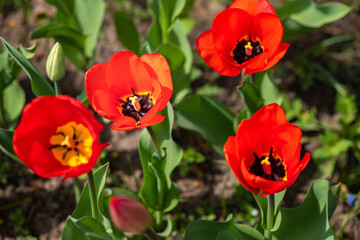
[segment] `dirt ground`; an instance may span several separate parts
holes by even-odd
[[[18,236],[33,236],[39,239],[60,239],[66,218],[75,208],[75,199],[71,180],[67,180],[64,184],[60,183],[61,179],[42,179],[33,174],[29,169],[0,153],[0,164],[8,162],[7,171],[3,171],[6,182],[0,182],[0,239],[14,239]],[[235,195],[234,189],[239,183],[229,168],[215,152],[199,137],[176,127],[173,134],[175,139],[182,147],[193,146],[206,157],[206,162],[197,165],[191,166],[190,171],[185,177],[181,177],[179,172],[175,171],[174,176],[182,197],[189,200],[179,204],[179,211],[188,212],[199,205],[204,208],[211,206],[216,214],[216,220],[224,218],[220,204],[222,197],[230,199]],[[322,31],[318,31],[290,42],[291,47],[283,61],[288,74],[285,77],[280,87],[287,92],[289,96],[302,97],[305,109],[315,105],[321,118],[333,119],[333,102],[321,98],[318,93],[324,88],[321,83],[307,91],[301,90],[292,63],[288,60],[317,40],[326,38],[329,31],[343,33],[357,33],[360,28],[360,13],[352,13],[336,23],[332,24]],[[39,16],[46,16],[52,19],[56,10],[41,0],[33,0],[29,19],[25,22],[23,12],[18,9],[8,9],[0,14],[0,35],[14,46],[21,44],[28,46],[37,43],[37,53],[31,61],[41,73],[45,76],[45,63],[48,52],[54,42],[48,39],[30,40],[31,33],[38,27],[44,24],[43,20],[39,20]],[[140,162],[137,151],[138,141],[141,130],[135,130],[128,132],[115,132],[106,128],[103,139],[112,143],[108,148],[108,155],[110,159],[111,173],[123,187],[135,191],[136,187],[136,180],[140,182],[142,177]],[[218,1],[196,0],[189,16],[198,19],[195,28],[189,37],[192,47],[195,52],[195,42],[199,34],[211,27],[212,20],[217,13],[227,7]],[[114,24],[111,14],[107,10],[97,50],[95,63],[106,62],[117,51],[121,49],[121,45],[117,38]],[[316,167],[314,163],[310,162],[295,184],[288,190],[283,204],[286,208],[299,205],[304,198],[308,187],[315,177]],[[227,105],[236,113],[242,109],[243,105],[239,95],[234,89],[240,83],[240,78],[232,78],[220,77],[214,83],[220,87],[220,92],[216,97]],[[64,94],[75,96],[80,93],[84,85],[84,72],[77,69],[67,61],[67,72],[61,87]],[[341,199],[331,222],[337,232],[350,208],[346,202]],[[192,87],[196,87],[216,77],[215,71],[207,70],[202,77],[194,82]],[[33,98],[26,75],[22,73],[18,79],[26,91],[27,103]],[[349,239],[359,239],[355,230],[355,222],[349,222],[345,228],[345,236]],[[149,21],[136,21],[140,31],[143,36],[149,25]],[[314,152],[316,144],[310,144],[304,147],[306,151]],[[238,211],[236,205],[229,204],[228,213]],[[136,7],[145,8],[144,1],[136,1]],[[275,7],[280,5],[282,1],[270,1]],[[115,185],[114,180],[108,179],[108,186]],[[209,199],[208,206],[203,206],[203,199]],[[356,50],[360,57],[360,45]],[[331,96],[333,90],[326,89]],[[355,94],[359,95],[360,91],[356,90]],[[353,65],[359,67],[360,62]]]

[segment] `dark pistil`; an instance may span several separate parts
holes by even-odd
[[[150,110],[153,105],[153,101],[150,97],[150,93],[146,94],[136,94],[133,89],[131,89],[133,94],[133,96],[128,97],[125,101],[121,99],[117,100],[122,103],[124,103],[120,106],[122,106],[122,111],[123,115],[128,116],[134,118],[138,123],[142,117]],[[136,104],[135,105],[132,99],[135,97],[138,99],[134,100],[140,104],[140,109],[137,109]]]
[[[246,40],[236,41],[238,42],[234,50],[233,51],[233,55],[234,53],[233,59],[239,64],[243,63],[257,56],[263,52],[262,44],[258,41],[255,42],[251,40],[251,36],[249,38],[250,40]]]
[[[270,163],[271,170],[271,174],[265,174],[263,166],[261,162],[266,159],[267,156],[263,156],[259,157],[255,152],[253,153],[255,158],[254,162],[250,168],[249,172],[269,180],[278,181],[282,181],[286,175],[285,170],[285,165],[283,164],[283,160],[279,159],[277,159],[272,155],[273,149],[274,148],[271,148],[269,153],[268,160]]]

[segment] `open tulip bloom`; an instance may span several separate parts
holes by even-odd
[[[278,18],[274,9],[267,0],[235,0],[227,9],[219,13],[215,18],[213,22],[212,29],[208,30],[201,34],[197,40],[196,45],[200,55],[208,65],[221,75],[228,76],[235,76],[239,74],[245,69],[244,75],[251,74],[269,69],[281,59],[285,54],[289,46],[289,43],[281,43],[283,35],[283,27],[280,19]]]
[[[90,171],[96,163],[103,148],[107,146],[107,143],[99,143],[99,135],[104,126],[98,122],[90,111],[81,103],[77,100],[68,96],[61,95],[56,97],[50,96],[40,97],[36,98],[24,108],[20,123],[16,129],[13,138],[13,147],[16,154],[23,163],[31,169],[38,175],[45,178],[52,177],[64,176],[63,181],[69,178],[77,177]]]
[[[252,192],[256,195],[262,190],[262,197],[285,190],[293,184],[302,170],[306,167],[310,158],[310,153],[306,153],[301,161],[300,159],[301,141],[302,134],[299,127],[289,123],[282,108],[277,104],[271,104],[263,107],[259,110],[249,119],[244,119],[238,127],[236,136],[230,136],[224,146],[224,151],[226,160],[238,179],[244,187]]]
[[[86,73],[85,80],[86,90],[89,101],[94,110],[102,116],[116,123],[110,127],[114,130],[129,130],[137,128],[142,128],[162,122],[165,117],[157,113],[165,108],[172,95],[173,88],[170,69],[165,58],[161,55],[156,53],[152,54],[146,54],[140,57],[129,51],[119,51],[111,57],[110,62],[95,65]]]

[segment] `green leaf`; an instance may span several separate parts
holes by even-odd
[[[112,239],[106,232],[104,228],[101,223],[97,220],[91,217],[87,216],[84,217],[79,219],[78,220],[70,216],[68,216],[63,234],[62,239],[66,240],[67,239],[105,239],[110,240]]]
[[[53,89],[50,85],[45,79],[31,63],[17,50],[8,43],[5,39],[1,38],[1,40],[9,53],[22,68],[31,80],[31,86],[33,93],[37,96],[49,95],[53,95],[55,94]]]
[[[71,40],[65,39],[57,39],[58,42],[62,45],[64,52],[65,56],[78,68],[82,68],[86,65],[87,61],[86,57],[83,52],[82,48],[80,48],[74,45]]]
[[[310,32],[314,30],[315,29],[311,28],[305,27],[293,20],[288,18],[289,19],[284,19],[282,22],[284,29],[283,41],[286,42],[287,42],[293,39],[298,36],[300,36]]]
[[[21,162],[16,155],[13,149],[12,139],[13,137],[14,131],[0,128],[0,150],[13,159],[19,162]]]
[[[2,94],[2,98],[3,106],[11,122],[14,122],[20,115],[22,111],[25,104],[25,92],[17,81],[12,81],[12,82],[8,87],[3,90]]]
[[[29,59],[33,58],[36,52],[37,46],[35,42],[33,45],[27,48],[26,48],[21,45],[19,45],[18,49],[23,56],[27,59]]]
[[[171,134],[174,118],[174,113],[170,103],[168,104],[161,114],[167,116],[163,122],[153,126],[152,127],[158,139],[161,149],[166,148],[166,158],[162,160],[153,157],[154,149],[152,141],[148,133],[145,131],[141,134],[139,144],[139,151],[144,177],[143,184],[140,190],[140,195],[148,207],[152,209],[160,209],[164,211],[169,211],[175,207],[179,200],[179,192],[174,184],[171,180],[171,175],[176,166],[179,164],[182,158],[183,152],[180,146],[173,141]],[[154,190],[158,191],[159,187],[159,183],[165,188],[163,195],[164,199],[158,199],[160,196],[158,192],[154,194]],[[155,169],[157,175],[162,178],[158,180],[155,176]],[[159,207],[159,202],[163,204]],[[163,174],[161,171],[163,168]]]
[[[233,120],[235,116],[226,106],[214,98],[209,96],[192,95],[173,107],[177,110],[175,114],[176,123],[181,127],[195,132],[201,135],[206,140],[213,145],[219,154],[223,154],[222,148],[229,136],[234,135],[233,124]]]
[[[256,87],[250,83],[245,81],[242,86],[238,87],[237,88],[237,89],[241,96],[244,101],[247,108],[248,117],[250,117],[263,106],[264,106],[264,101],[260,93]]]
[[[101,27],[103,22],[105,11],[105,2],[102,0],[74,0],[74,6],[73,13],[78,24],[80,32],[84,35],[87,36],[84,49],[85,56],[90,57],[94,55]]]
[[[238,239],[231,234],[232,233],[224,232],[220,232],[218,235],[217,240],[236,240]]]
[[[181,18],[180,21],[181,28],[182,28],[185,35],[188,36],[191,32],[193,29],[195,25],[196,21],[194,18]]]
[[[232,215],[229,215],[225,222],[215,222],[211,221],[203,220],[192,221],[187,227],[185,235],[185,240],[223,240],[223,238],[219,238],[219,236],[225,236],[229,239],[233,239],[228,237],[232,236],[234,239],[241,240],[262,240],[265,238],[257,230],[247,226],[238,224],[235,226]],[[223,232],[229,233],[227,234],[221,232]]]
[[[260,90],[261,98],[264,99],[264,105],[275,103],[281,105],[282,101],[283,98],[278,89],[271,80],[269,75],[269,71],[265,71],[255,75],[256,88]]]
[[[107,175],[109,168],[109,164],[105,164],[96,171],[95,170],[94,176],[95,190],[97,198],[99,214],[99,221],[104,228],[106,232],[110,234],[113,238],[118,239],[123,239],[124,234],[118,231],[119,230],[114,229],[110,220],[107,212],[105,213],[104,205],[103,196]],[[75,225],[72,219],[77,219],[79,220],[86,216],[91,216],[90,199],[89,193],[88,184],[86,184],[83,190],[79,201],[74,211],[71,216],[67,220],[63,235],[63,240],[70,239],[85,239],[85,231],[79,231],[79,227]],[[78,238],[79,234],[83,237]]]
[[[245,108],[234,118],[233,123],[234,132],[236,133],[237,131],[238,126],[241,122],[242,120],[246,119],[248,115],[247,113],[247,109]]]
[[[164,56],[166,59],[168,63],[171,70],[171,71],[175,71],[176,70],[183,65],[185,61],[185,57],[181,49],[175,45],[171,43],[164,43],[166,44],[162,44],[156,51],[158,53]]]
[[[305,27],[312,28],[319,28],[325,25],[336,21],[348,14],[352,9],[344,4],[333,2],[329,2],[318,5],[315,4],[313,0],[302,0],[300,1],[289,1],[280,8],[277,9],[278,16],[282,19],[288,18],[295,21]]]
[[[171,29],[170,36],[171,42],[179,47],[182,51],[185,57],[185,61],[181,68],[177,70],[172,72],[172,76],[174,88],[173,96],[172,98],[174,103],[178,103],[184,98],[185,94],[181,94],[184,92],[188,92],[190,85],[190,77],[193,64],[193,53],[190,44],[186,35],[183,30],[179,19],[177,19],[173,24]]]
[[[63,23],[50,23],[48,24],[43,26],[37,29],[33,32],[31,37],[32,39],[45,38],[54,38],[59,41],[67,41],[81,49],[83,49],[86,41],[86,36],[82,34],[78,31],[74,29]]]
[[[281,208],[282,216],[281,224],[278,230],[273,233],[273,239],[283,240],[284,239],[300,240],[307,239],[320,239],[329,240],[336,239],[336,235],[330,227],[329,220],[335,209],[337,204],[340,186],[340,185],[334,185],[326,180],[316,180],[311,186],[303,203],[299,207],[288,209]]]
[[[86,89],[84,88],[80,94],[76,97],[77,99],[78,100],[84,104],[86,106],[90,105],[89,104],[89,101],[86,93]]]
[[[5,69],[1,70],[0,71],[0,89],[4,89],[11,84],[14,79],[12,75]]]
[[[140,55],[140,38],[136,27],[132,20],[125,12],[119,11],[115,11],[114,17],[117,34],[119,39],[126,48],[138,55]]]

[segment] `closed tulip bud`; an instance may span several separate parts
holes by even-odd
[[[50,52],[47,59],[46,66],[46,72],[48,76],[51,81],[55,81],[59,80],[64,77],[65,73],[65,59],[63,50],[61,45],[57,42],[55,44],[50,51]]]
[[[113,222],[115,226],[124,232],[129,232],[137,234],[141,234],[150,226],[151,222],[151,216],[149,212],[145,206],[141,203],[134,199],[130,197],[124,195],[122,196],[115,196],[110,199],[109,206],[109,211]]]

